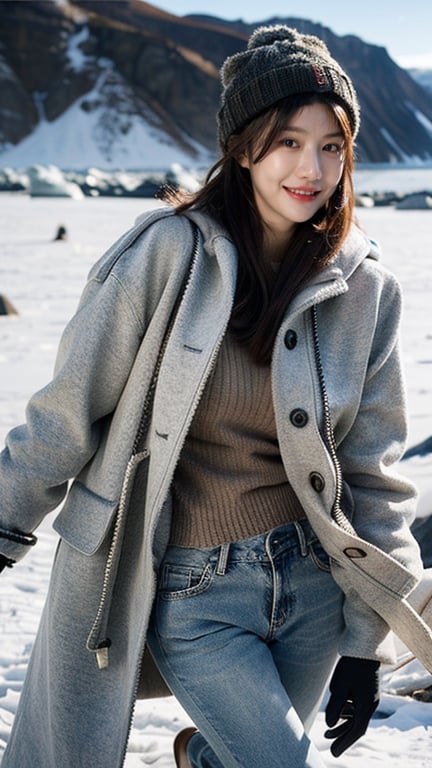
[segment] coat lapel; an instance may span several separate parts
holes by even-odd
[[[236,253],[231,243],[224,236],[213,240],[211,253],[205,246],[195,265],[175,322],[162,363],[154,403],[154,412],[149,437],[150,459],[150,479],[146,502],[147,515],[152,519],[156,516],[167,495],[179,454],[196,408],[215,360],[229,320],[234,296],[236,275]]]

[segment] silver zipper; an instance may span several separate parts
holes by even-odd
[[[172,324],[191,280],[191,274],[198,255],[199,247],[199,229],[194,223],[193,228],[193,240],[192,255],[186,275],[173,308],[164,337],[146,397],[139,424],[134,441],[131,455],[126,468],[108,553],[106,559],[101,591],[99,602],[94,621],[88,637],[86,646],[88,650],[95,653],[99,669],[106,669],[109,664],[109,653],[110,641],[108,637],[99,640],[108,623],[108,617],[106,607],[115,578],[124,531],[124,526],[127,512],[130,482],[134,477],[137,465],[149,456],[148,450],[140,447],[150,415],[156,383]]]
[[[106,638],[100,642],[96,642],[102,631],[103,618],[111,584],[116,555],[119,549],[124,530],[124,524],[127,508],[128,492],[131,478],[135,473],[136,466],[150,455],[147,449],[131,456],[126,467],[120,498],[117,510],[109,549],[106,561],[99,603],[94,622],[87,640],[87,649],[95,653],[99,670],[108,668],[110,640]]]
[[[342,508],[343,478],[342,472],[338,456],[334,432],[332,423],[331,412],[323,369],[320,349],[318,328],[317,311],[316,305],[311,306],[312,326],[315,362],[319,382],[324,420],[324,437],[334,468],[336,481],[335,496],[331,512],[331,516],[340,527],[351,534],[356,534],[354,529]]]

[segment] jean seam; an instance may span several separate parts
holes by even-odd
[[[326,573],[330,573],[331,571],[330,564],[327,564],[320,560],[314,551],[312,546],[311,546],[309,551],[309,555],[312,561],[316,568],[317,568],[321,571]]]
[[[160,590],[159,594],[161,599],[168,602],[178,600],[186,599],[206,592],[210,586],[213,580],[212,566],[209,562],[205,567],[200,580],[199,583],[192,587],[188,587],[184,589],[172,591],[166,590]]]
[[[300,524],[294,521],[294,526],[296,530],[298,538],[298,542],[300,547],[300,552],[302,557],[306,557],[308,553],[308,546],[303,528]]]
[[[268,632],[266,640],[268,642],[272,639],[276,628],[275,615],[276,617],[276,579],[277,577],[276,568],[271,551],[270,541],[271,537],[271,533],[265,538],[265,548],[271,566],[272,582],[272,601]]]

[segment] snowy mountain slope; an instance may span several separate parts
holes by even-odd
[[[177,17],[148,3],[131,0],[27,0],[23,2],[0,0],[0,164],[17,166],[45,162],[65,167],[95,165],[105,168],[156,168],[176,161],[189,166],[208,165],[208,156],[216,154],[215,119],[220,93],[219,67],[226,56],[244,48],[252,25],[203,16]],[[353,78],[363,110],[362,124],[358,142],[358,160],[365,162],[422,162],[432,159],[432,95],[392,61],[384,48],[367,44],[355,36],[338,37],[330,29],[300,18],[265,19],[260,23],[283,22],[300,27],[305,32],[320,35]]]
[[[17,145],[8,145],[0,155],[0,161],[3,166],[24,167],[35,164],[53,164],[66,169],[81,169],[94,166],[104,169],[120,168],[137,169],[166,169],[176,162],[191,166],[211,165],[211,153],[188,136],[178,134],[182,141],[175,142],[172,135],[168,134],[160,117],[149,109],[145,101],[135,94],[121,75],[117,73],[109,61],[102,61],[94,88],[78,99],[53,121],[47,121],[40,104],[40,119],[33,131]]]

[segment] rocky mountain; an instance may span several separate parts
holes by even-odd
[[[225,57],[243,48],[253,27],[240,21],[230,22],[204,15],[177,17],[141,0],[0,0],[0,165],[51,161],[75,169],[91,164],[106,167],[146,168],[165,167],[174,160],[207,165],[216,152],[214,118],[220,95],[219,68]],[[423,161],[432,160],[432,95],[389,57],[384,48],[367,44],[355,36],[339,37],[326,27],[298,18],[270,19],[261,23],[286,23],[323,38],[331,51],[353,77],[362,107],[362,124],[358,142],[358,162]]]

